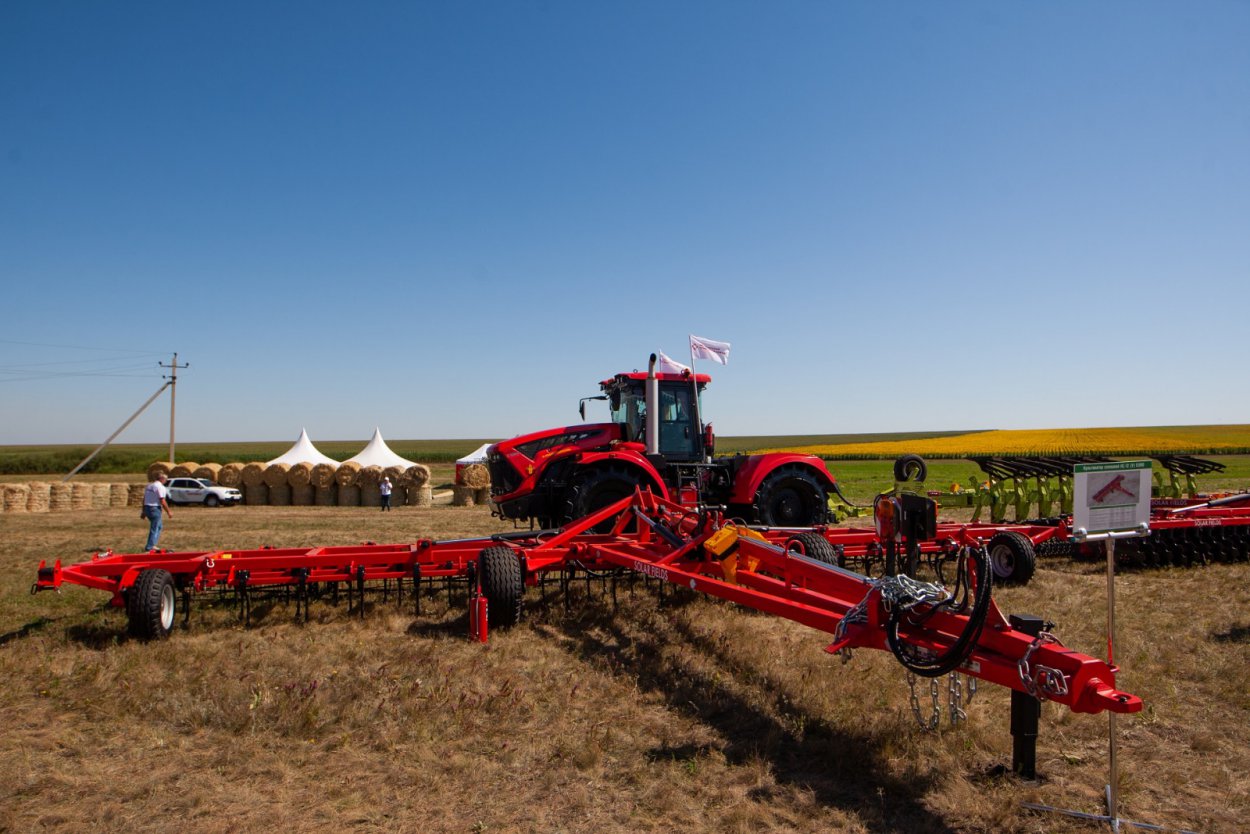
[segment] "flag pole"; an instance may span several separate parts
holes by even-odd
[[[698,386],[696,377],[694,339],[690,334],[689,343],[691,362],[690,366],[693,398],[693,407],[696,427],[699,434],[699,441],[705,462],[710,456],[709,451],[703,447],[704,429],[702,422]]]

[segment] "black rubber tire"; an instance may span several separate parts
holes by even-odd
[[[489,628],[509,627],[516,624],[520,618],[524,591],[524,578],[522,574],[520,561],[512,549],[505,546],[491,546],[480,551],[477,563],[477,569],[482,593],[487,599],[487,622]]]
[[[919,455],[909,454],[900,457],[894,462],[893,471],[895,481],[900,482],[914,481],[921,482],[925,481],[927,477],[927,464]]]
[[[216,495],[211,495],[211,494],[205,497],[204,504],[207,507],[217,507],[219,503],[219,500]]]
[[[779,527],[807,527],[824,523],[828,516],[828,496],[825,487],[808,468],[800,465],[787,465],[779,468],[768,475],[761,484],[754,498],[753,507],[756,521],[763,525]]]
[[[140,573],[137,580],[127,593],[127,609],[130,634],[141,639],[154,640],[168,637],[173,628],[177,606],[177,596],[173,578],[169,571],[162,569],[146,569]]]
[[[565,502],[564,522],[574,521],[589,515],[626,497],[633,495],[641,481],[639,476],[623,465],[608,465],[590,468],[577,474]],[[592,528],[595,533],[610,532],[616,519],[609,519]]]
[[[1001,531],[990,538],[986,548],[995,583],[1020,585],[1027,584],[1035,572],[1036,564],[1036,555],[1031,540],[1019,533],[1012,531]]]
[[[821,534],[813,532],[806,532],[795,535],[786,542],[786,550],[797,552],[816,560],[831,565],[838,565],[838,554],[836,548]]]

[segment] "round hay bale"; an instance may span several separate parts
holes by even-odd
[[[209,462],[201,465],[195,469],[191,476],[198,479],[202,478],[207,479],[215,483],[220,483],[219,478],[219,474],[222,468],[222,464]]]
[[[50,512],[64,512],[73,509],[72,497],[73,485],[68,483],[53,483],[50,490],[49,508]],[[144,485],[136,484],[139,489],[139,501],[141,502]]]
[[[490,486],[490,481],[489,471],[484,464],[476,463],[463,466],[458,473],[458,484],[464,486],[479,489]]]
[[[288,486],[287,478],[290,468],[290,464],[280,463],[269,464],[264,471],[264,481],[271,489],[278,486]],[[271,504],[273,503],[271,496]]]
[[[264,475],[266,468],[266,464],[259,462],[250,462],[245,464],[241,472],[241,483],[244,485],[260,485],[265,483]]]
[[[8,483],[3,485],[3,511],[7,513],[26,513],[29,500],[30,488],[28,484],[20,483]]]
[[[360,464],[353,462],[346,462],[339,465],[335,474],[336,481],[340,487],[349,486],[355,486],[357,482],[357,478],[361,469]]]
[[[382,469],[382,475],[390,479],[393,485],[399,486],[404,479],[407,467],[401,466],[389,466]]]
[[[32,482],[28,484],[29,492],[26,508],[28,512],[35,512],[39,513],[48,512],[50,504],[51,483],[47,482]]]
[[[147,469],[147,478],[148,482],[156,480],[159,474],[164,474],[169,477],[175,465],[171,462],[165,461],[158,461],[149,465]]]
[[[112,508],[123,508],[127,506],[129,499],[129,485],[124,483],[114,483],[110,485],[110,497],[109,506]]]
[[[296,485],[294,484],[290,485],[291,497],[291,504],[294,506],[311,506],[314,502],[314,492],[315,488],[309,483]]]
[[[360,494],[360,505],[366,507],[381,507],[381,493],[378,484],[364,484],[358,487]]]
[[[242,490],[244,494],[244,503],[248,505],[257,506],[263,506],[268,504],[269,487],[263,481],[256,483],[244,483]]]
[[[222,466],[218,473],[217,482],[221,486],[238,488],[242,483],[242,472],[244,468],[244,464],[239,462],[232,462]]]
[[[314,485],[314,504],[317,506],[334,506],[338,500],[338,485],[332,482],[325,486],[320,486]]]
[[[280,484],[269,484],[269,500],[268,502],[270,506],[291,506],[291,487],[285,483]]]
[[[405,470],[403,479],[401,483],[406,486],[421,488],[429,484],[431,477],[431,473],[429,467],[421,464],[414,464]]]
[[[312,467],[310,474],[310,481],[314,487],[321,489],[330,487],[336,485],[336,472],[338,464],[323,463],[319,463]]]
[[[127,506],[141,507],[143,503],[143,498],[146,487],[144,484],[127,484],[128,493],[127,500]]]
[[[363,487],[372,485],[375,486],[379,483],[383,475],[383,471],[381,467],[376,465],[371,465],[361,469],[358,473],[356,481],[356,485]]]
[[[291,466],[287,474],[287,482],[292,488],[299,487],[311,486],[311,476],[313,464],[306,462],[299,462]]]
[[[90,485],[92,490],[91,501],[91,509],[108,509],[111,499],[111,485],[107,483],[94,483]]]
[[[407,503],[412,506],[423,507],[430,507],[433,503],[433,490],[428,484],[420,486],[409,486],[405,488],[407,493]]]
[[[491,491],[489,487],[475,489],[474,498],[476,504],[484,506],[490,503]]]
[[[72,510],[86,510],[91,508],[93,491],[91,483],[81,482],[72,483],[71,506]]]
[[[453,506],[473,506],[475,502],[475,488],[461,485],[455,485],[453,488],[453,495],[452,502]]]
[[[361,502],[360,493],[360,488],[352,484],[345,485],[340,482],[337,489],[338,502],[338,506],[359,507]]]
[[[194,462],[186,462],[174,465],[168,474],[170,478],[177,477],[192,477],[194,472],[199,468],[199,464]]]

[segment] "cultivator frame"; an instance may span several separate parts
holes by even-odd
[[[193,595],[216,590],[235,591],[244,607],[250,593],[268,588],[292,595],[306,618],[308,599],[327,586],[363,598],[366,583],[394,584],[401,601],[405,582],[466,580],[470,591],[470,632],[484,642],[491,626],[512,624],[519,614],[524,588],[557,571],[565,577],[575,572],[626,571],[789,619],[833,636],[827,651],[848,657],[851,649],[866,648],[892,651],[912,672],[932,677],[956,671],[1088,713],[1140,711],[1141,699],[1115,689],[1115,666],[1065,648],[1049,634],[1033,635],[1013,628],[990,597],[992,578],[977,527],[961,528],[937,543],[905,543],[907,553],[925,552],[940,582],[923,583],[904,574],[874,578],[838,566],[836,557],[870,549],[872,540],[862,538],[821,546],[839,537],[830,532],[758,531],[726,521],[716,509],[691,510],[643,491],[557,530],[523,531],[473,539],[351,546],[178,553],[98,554],[88,562],[67,566],[41,562],[32,592],[57,589],[67,582],[113,593],[113,604],[127,609],[132,632],[145,637],[164,637],[173,627],[176,592],[188,603]],[[940,580],[944,566],[955,570],[955,591],[948,591]]]

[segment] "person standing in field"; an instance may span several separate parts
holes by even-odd
[[[162,473],[144,489],[141,518],[146,518],[149,522],[149,530],[145,552],[149,552],[156,549],[163,527],[163,517],[162,512],[172,518],[167,500],[168,491],[165,485],[168,476]]]
[[[388,511],[391,507],[391,503],[392,485],[388,477],[384,476],[380,484],[381,506],[381,511]]]

